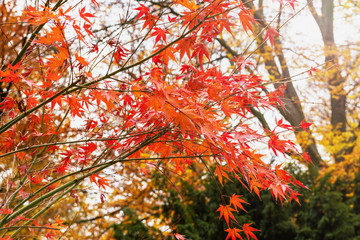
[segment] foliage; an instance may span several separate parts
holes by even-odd
[[[217,186],[212,176],[207,173],[201,174],[201,180],[195,184],[188,184],[193,181],[179,179],[180,184],[175,188],[167,183],[166,177],[159,174],[154,176],[163,192],[169,192],[169,196],[159,205],[153,207],[162,209],[164,220],[177,231],[182,233],[189,239],[224,239],[226,224],[219,224],[218,216],[215,212],[221,202],[218,196],[219,188],[226,198],[226,193],[237,192],[242,195],[243,199],[249,203],[244,206],[246,211],[235,217],[239,224],[253,223],[262,230],[257,234],[260,239],[268,240],[281,239],[358,239],[360,228],[359,222],[360,216],[356,202],[359,197],[358,193],[352,196],[346,196],[336,188],[340,185],[331,183],[329,176],[323,177],[314,181],[309,173],[301,171],[297,166],[291,164],[288,168],[289,172],[293,172],[300,180],[309,186],[310,190],[302,190],[301,205],[287,202],[273,201],[271,194],[267,193],[262,194],[262,199],[256,198],[236,181],[228,182],[222,186]],[[349,181],[346,185],[354,184]],[[196,186],[204,186],[199,188]]]
[[[161,233],[161,231],[149,226],[146,226],[139,217],[136,213],[129,208],[125,208],[127,209],[124,209],[124,215],[126,216],[122,222],[118,224],[114,224],[113,226],[114,234],[114,238],[118,240],[144,239],[164,239],[164,237]]]
[[[272,90],[266,90],[267,83],[254,71],[243,71],[253,65],[246,57],[234,57],[228,67],[223,66],[214,48],[220,36],[231,35],[238,20],[246,33],[254,32],[255,19],[252,10],[241,1],[230,2],[218,0],[199,2],[183,0],[169,3],[174,11],[148,3],[141,4],[129,2],[115,29],[108,32],[109,26],[101,26],[101,21],[95,20],[97,15],[101,16],[103,7],[113,8],[116,2],[103,3],[96,1],[59,1],[25,5],[20,19],[29,30],[25,37],[23,46],[13,45],[8,51],[10,61],[2,65],[0,73],[1,91],[0,107],[1,115],[0,137],[1,197],[1,237],[6,239],[23,238],[42,235],[50,240],[65,235],[69,238],[106,238],[110,234],[99,229],[114,229],[116,238],[136,238],[141,230],[147,237],[152,233],[145,225],[158,224],[156,218],[137,214],[133,207],[126,208],[134,198],[138,208],[153,205],[164,192],[151,192],[153,186],[147,176],[159,172],[169,177],[181,174],[185,180],[191,167],[215,165],[213,171],[222,186],[230,178],[236,179],[245,188],[259,197],[262,190],[269,190],[273,198],[281,202],[287,199],[298,201],[296,187],[304,187],[299,181],[282,169],[280,164],[273,167],[265,162],[267,153],[273,152],[276,156],[289,155],[302,157],[294,142],[282,137],[281,133],[294,131],[293,127],[277,119],[275,128],[261,127],[251,119],[261,111],[273,111],[282,104],[281,99],[284,95],[285,85]],[[256,238],[257,229],[244,221],[237,220],[236,216],[247,202],[234,192],[228,197],[223,197],[212,213],[225,220],[225,238]],[[124,221],[116,226],[100,219],[119,213]],[[104,213],[107,198],[120,207]],[[266,26],[268,39],[273,43],[277,32]],[[97,229],[78,226],[90,221],[98,221]],[[168,231],[169,237],[182,238],[183,233]],[[258,144],[266,144],[260,155],[257,149]],[[294,128],[306,128],[303,119]],[[98,234],[90,237],[89,228]],[[162,214],[155,209],[150,215]],[[294,9],[293,1],[285,1]],[[126,226],[127,232],[119,231]],[[9,52],[17,50],[16,56]],[[77,219],[79,215],[87,219]]]
[[[257,234],[261,239],[358,239],[359,233],[359,201],[359,111],[358,107],[359,97],[359,48],[358,35],[353,34],[353,38],[342,42],[335,38],[344,34],[340,29],[352,29],[354,18],[360,7],[351,1],[308,0],[302,12],[313,17],[318,27],[318,34],[322,39],[310,46],[308,43],[300,48],[302,42],[295,38],[289,42],[287,38],[282,37],[291,27],[287,27],[290,18],[297,18],[296,14],[287,12],[285,8],[280,7],[280,12],[274,18],[274,13],[267,9],[274,3],[265,1],[252,1],[244,4],[254,10],[253,14],[260,25],[253,25],[252,29],[257,35],[257,50],[247,49],[243,39],[233,39],[224,37],[218,40],[221,46],[218,51],[226,51],[228,55],[223,58],[242,58],[244,48],[253,54],[254,66],[265,68],[275,88],[281,87],[280,83],[287,82],[282,105],[277,108],[285,119],[284,124],[300,126],[295,133],[298,141],[304,152],[304,160],[312,162],[317,166],[309,168],[309,172],[300,174],[304,169],[296,169],[295,177],[309,187],[311,191],[299,191],[303,194],[299,199],[302,206],[283,204],[284,208],[270,201],[271,194],[262,194],[263,202],[253,202],[246,192],[230,190],[225,192],[231,196],[232,192],[244,195],[243,199],[253,204],[247,206],[246,222],[254,222],[261,232]],[[196,185],[189,185],[187,179],[179,197],[174,192],[173,203],[165,206],[169,209],[173,208],[186,209],[178,214],[176,219],[181,219],[181,216],[204,216],[204,212],[198,210],[198,206],[207,206],[200,196],[199,203],[184,200],[184,196],[191,195],[185,199],[196,199],[200,194],[212,196],[211,184],[201,191],[192,192]],[[181,226],[191,239],[200,237],[191,229],[203,229],[201,223],[191,218],[187,218]],[[271,126],[271,121],[260,112],[253,112],[264,128]],[[312,39],[317,33],[301,29],[301,35],[307,35]],[[303,119],[311,119],[315,124],[308,130],[309,125]],[[208,238],[215,239],[223,229],[218,231]],[[348,21],[339,23],[340,16],[345,16]],[[208,229],[220,229],[215,226],[205,225]],[[276,19],[277,28],[270,27]],[[270,44],[264,43],[264,39],[269,39]],[[215,182],[208,176],[206,181]],[[213,217],[212,221],[216,224],[217,218]],[[301,125],[307,130],[303,132]],[[322,150],[318,151],[320,144]],[[276,136],[272,140],[276,142]],[[186,225],[190,230],[186,231]]]

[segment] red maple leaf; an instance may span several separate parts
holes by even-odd
[[[312,123],[308,123],[303,120],[300,124],[300,128],[302,128],[304,130],[308,132],[307,129],[312,125],[314,124]]]
[[[175,17],[171,18],[169,14],[168,17],[169,22],[175,22],[177,18],[178,17]]]
[[[287,185],[282,183],[281,181],[277,180],[276,181],[276,182],[270,184],[269,187],[273,198],[277,201],[278,197],[282,204],[282,200],[285,199],[286,195],[286,190],[290,189],[289,188]]]
[[[75,52],[75,57],[76,59],[79,63],[80,64],[84,66],[88,66],[89,64],[90,63],[86,61],[85,58],[80,56],[76,53]]]
[[[295,11],[295,7],[294,4],[298,1],[296,0],[284,0],[287,1],[294,11]]]
[[[96,174],[94,174],[90,175],[89,179],[90,177],[90,182],[92,182],[96,184],[97,181],[95,180],[98,178],[100,178],[100,176]]]
[[[12,214],[13,210],[12,210],[8,208],[3,208],[1,209],[0,210],[0,214]]]
[[[180,52],[180,60],[182,59],[185,53],[190,60],[191,58],[191,50],[194,49],[194,46],[196,38],[194,37],[187,37],[182,39],[178,42],[176,47],[174,48]]]
[[[80,26],[75,23],[77,22],[73,22],[73,25],[72,26],[76,33],[78,38],[84,43],[87,45],[88,45],[88,44],[85,39],[85,36],[82,34]]]
[[[272,47],[274,46],[274,35],[279,36],[280,34],[275,30],[276,29],[272,27],[268,27],[268,31],[267,29],[264,40],[265,42],[268,38]]]
[[[61,175],[63,175],[69,168],[70,170],[70,165],[62,164],[58,166],[55,168],[55,171]]]
[[[7,236],[6,236],[2,238],[0,236],[0,240],[12,240],[14,239],[9,237],[11,236],[9,235]]]
[[[33,96],[29,96],[26,100],[27,105],[30,109],[37,106],[39,103],[39,102],[36,97],[35,97],[32,95]]]
[[[83,29],[86,31],[89,36],[95,37],[95,36],[91,30],[90,31],[91,24],[89,24],[85,22],[83,25]],[[94,43],[93,46],[95,45]]]
[[[235,56],[231,61],[235,62],[237,65],[239,69],[240,70],[245,69],[243,68],[251,66],[254,67],[256,70],[256,67],[252,62],[247,60],[242,56],[237,56],[237,57]]]
[[[242,239],[241,234],[240,236],[239,232],[243,231],[237,228],[230,228],[225,230],[225,231],[229,233],[228,234],[225,240],[229,240],[227,239],[231,238],[231,240]]]
[[[312,67],[311,67],[308,71],[311,76],[313,76],[314,71],[315,72],[319,72],[320,70],[316,68]]]
[[[91,176],[90,174],[90,181],[96,184],[100,189],[102,188],[106,189],[105,186],[106,186],[110,187],[109,186],[107,183],[109,180],[96,174],[92,174]]]
[[[50,20],[54,20],[54,21],[58,20],[58,16],[53,13],[52,9],[44,6],[40,6],[44,9],[40,10],[39,10],[34,7],[30,6],[25,10],[23,12],[22,21],[32,23],[30,24],[36,25],[40,25],[45,23]]]
[[[308,152],[304,152],[302,155],[303,158],[306,162],[307,165],[309,162],[314,165],[309,155],[308,156]]]
[[[301,205],[299,200],[297,196],[301,195],[303,195],[295,191],[291,191],[290,194],[290,203],[293,199],[294,200],[300,205]]]
[[[156,36],[155,43],[154,45],[156,45],[156,43],[162,39],[166,44],[166,34],[170,33],[169,32],[168,30],[157,27],[156,27],[152,29],[152,34],[149,36]]]
[[[256,231],[261,231],[257,229],[250,226],[252,224],[248,223],[250,224],[244,224],[243,226],[243,230],[248,240],[249,240],[249,236],[256,240],[257,240],[257,238],[253,232]]]
[[[92,4],[96,7],[99,7],[99,3],[95,0],[91,0]]]
[[[66,100],[67,100],[68,103],[70,108],[70,112],[72,116],[77,116],[81,118],[83,116],[80,114],[84,112],[84,110],[80,103],[78,98],[71,96],[67,96]]]
[[[140,4],[140,7],[133,9],[139,11],[138,15],[136,19],[136,20],[141,18],[141,17],[146,15],[150,11],[149,8],[142,4]]]
[[[85,10],[85,5],[80,11],[79,9],[79,14],[81,18],[82,18],[87,22],[91,24],[90,20],[87,18],[91,17],[95,17],[94,15],[90,13],[86,13]]]
[[[241,197],[241,195],[239,195],[233,194],[230,199],[230,204],[232,204],[235,208],[236,212],[237,211],[237,207],[238,207],[244,211],[247,212],[244,208],[243,209],[242,203],[248,204],[250,203],[248,203],[239,197]]]
[[[36,173],[34,177],[32,177],[28,176],[28,177],[32,183],[37,184],[42,184],[45,176],[44,174],[40,174],[40,176]]]
[[[231,29],[232,26],[236,26],[236,24],[230,22],[229,19],[220,19],[219,21],[218,19],[220,33],[222,33],[224,28],[233,36]]]
[[[193,11],[194,12],[186,12],[182,13],[184,14],[181,20],[183,20],[182,27],[183,27],[187,26],[189,30],[190,29],[194,28],[197,23],[203,20],[202,18],[197,12]]]
[[[285,152],[289,150],[291,150],[297,152],[297,150],[294,143],[289,140],[280,140],[277,135],[276,136],[275,134],[271,136],[269,141],[268,143],[268,147],[273,150],[274,153],[277,157],[277,150],[285,155]]]
[[[16,101],[11,97],[5,97],[1,103],[0,104],[0,109],[5,109],[5,111],[7,111],[14,108],[14,107],[16,103]]]
[[[291,125],[283,123],[283,118],[282,118],[279,120],[278,121],[275,117],[275,121],[278,128],[279,127],[289,130],[292,130],[293,128]]]
[[[179,4],[189,9],[190,10],[195,10],[199,7],[197,6],[196,6],[195,2],[192,1],[191,3],[189,0],[175,0],[174,2],[177,4]]]
[[[252,14],[252,11],[254,10],[248,9],[241,4],[240,8],[241,10],[239,14],[238,14],[243,27],[246,33],[248,29],[249,30],[254,34],[253,29],[251,24],[253,23],[255,24],[256,22]]]
[[[304,185],[299,181],[297,179],[293,178],[292,181],[297,185],[306,189],[310,189]]]
[[[178,233],[175,233],[174,235],[177,240],[186,240],[185,236]]]
[[[145,21],[143,25],[142,30],[146,28],[147,26],[150,29],[152,29],[158,19],[158,16],[153,15],[149,13],[146,13],[144,17],[143,16],[141,20],[144,20]]]
[[[130,51],[123,46],[119,44],[116,47],[116,51],[114,53],[115,62],[119,65],[120,65],[120,62],[125,59],[129,52]]]
[[[206,56],[209,60],[210,58],[209,53],[207,47],[204,43],[196,43],[194,47],[194,49],[193,53],[191,57],[192,58],[196,56],[198,56],[200,65],[201,67],[203,62],[203,57]]]
[[[156,49],[155,52],[160,50],[161,51],[158,56],[161,58],[163,63],[167,66],[170,59],[174,61],[174,62],[178,62],[177,61],[174,54],[175,54],[176,50],[174,47],[170,46],[163,50],[166,46],[161,44],[158,44]]]
[[[97,183],[96,183],[100,189],[103,188],[104,188],[105,191],[107,185],[109,188],[109,185],[107,183],[109,180],[103,177],[101,177],[97,179]]]
[[[218,178],[220,182],[222,186],[223,184],[223,176],[229,180],[230,180],[230,179],[225,169],[225,168],[220,165],[217,165],[216,168],[215,173],[218,177]]]
[[[276,174],[282,181],[287,182],[288,182],[288,181],[291,177],[289,173],[284,170],[280,168],[282,164],[278,165],[276,165],[275,168],[275,172]]]
[[[229,220],[230,218],[237,222],[233,214],[231,213],[236,210],[232,208],[231,209],[230,205],[225,205],[227,206],[220,205],[220,207],[216,210],[220,212],[220,216],[219,218],[220,220],[222,216],[223,216],[228,226],[230,226],[229,224]]]

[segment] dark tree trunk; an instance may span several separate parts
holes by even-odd
[[[328,70],[327,80],[329,92],[330,92],[331,116],[330,122],[335,135],[338,136],[347,131],[346,110],[346,93],[344,89],[344,84],[346,79],[341,76],[340,69],[337,67],[338,63],[337,49],[334,37],[334,28],[333,24],[334,20],[334,0],[322,0],[321,14],[318,14],[311,0],[308,0],[308,6],[320,30],[324,45],[325,65]],[[334,158],[336,162],[340,162],[344,160],[344,154],[347,154],[351,152],[352,148],[345,148],[334,154]]]

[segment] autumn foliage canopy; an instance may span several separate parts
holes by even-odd
[[[292,141],[283,138],[280,134],[293,131],[293,127],[284,123],[281,119],[274,119],[275,125],[271,130],[263,128],[253,117],[256,111],[271,111],[282,105],[281,99],[286,85],[273,89],[267,89],[268,81],[264,81],[247,55],[240,55],[227,64],[220,64],[219,55],[212,50],[219,36],[238,37],[233,33],[245,30],[242,37],[250,39],[257,37],[253,34],[253,26],[257,24],[252,12],[242,1],[212,0],[199,1],[175,0],[169,4],[182,14],[176,15],[156,5],[133,2],[128,4],[118,29],[105,36],[101,34],[100,14],[103,8],[100,1],[59,1],[48,1],[42,5],[17,5],[24,10],[17,20],[29,31],[22,45],[5,51],[7,62],[1,66],[0,75],[1,92],[0,113],[0,166],[1,170],[0,239],[16,239],[19,233],[42,235],[49,239],[55,239],[65,233],[71,222],[64,222],[63,216],[47,216],[47,222],[40,219],[58,202],[68,198],[74,199],[74,206],[90,199],[79,198],[79,193],[84,187],[97,190],[100,195],[93,197],[105,202],[112,188],[117,188],[122,180],[117,172],[120,168],[124,174],[129,167],[138,174],[149,177],[155,172],[161,172],[165,169],[184,177],[194,164],[202,164],[216,178],[221,186],[231,179],[236,179],[249,191],[261,198],[261,191],[270,191],[274,199],[279,201],[292,200],[298,201],[297,187],[306,187],[279,166],[270,166],[266,155],[271,152],[283,159],[289,155],[302,155]],[[219,193],[222,202],[217,211],[221,220],[226,222],[228,239],[256,239],[257,229],[249,223],[240,226],[235,219],[234,214],[246,214],[246,201],[236,193]],[[273,26],[262,29],[266,34],[265,40],[273,43],[274,35],[279,35]],[[294,0],[283,1],[284,6],[294,8]],[[169,232],[177,239],[185,238],[180,233]],[[309,124],[303,123],[299,128],[308,128]]]

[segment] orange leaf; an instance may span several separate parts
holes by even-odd
[[[228,226],[231,226],[229,225],[229,221],[230,217],[232,219],[236,222],[237,222],[233,214],[231,213],[236,210],[232,208],[231,209],[230,205],[225,205],[227,206],[220,205],[220,207],[216,210],[220,212],[220,216],[219,218],[220,220],[222,216],[223,216]]]
[[[178,62],[177,61],[175,57],[174,53],[177,52],[175,48],[171,46],[165,49],[158,54],[159,58],[161,58],[166,67],[167,66],[170,59],[174,61],[174,62]],[[156,48],[155,52],[161,50],[167,46],[159,44],[158,46],[157,44],[157,50]]]
[[[84,110],[80,103],[78,98],[70,96],[67,96],[66,100],[68,103],[70,108],[70,112],[72,116],[77,116],[81,118],[83,116],[80,114],[84,112]]]
[[[239,233],[241,230],[237,228],[231,228],[224,230],[229,233],[228,234],[225,240],[229,239],[230,237],[231,239],[232,240],[236,240],[238,237],[238,239],[242,239],[242,238]]]
[[[309,155],[308,156],[308,152],[304,152],[302,155],[302,156],[306,162],[307,165],[308,163],[309,162],[314,165]]]
[[[195,10],[199,7],[197,6],[196,6],[195,2],[191,2],[187,0],[178,0],[174,1],[175,4],[179,4],[190,10]]]
[[[86,59],[80,56],[76,53],[75,52],[75,57],[78,62],[82,65],[84,66],[88,66],[90,64],[85,60]]]
[[[191,57],[192,58],[196,56],[198,56],[199,60],[200,66],[202,66],[204,54],[209,60],[210,58],[209,53],[207,48],[205,44],[203,43],[198,43],[196,44],[195,44],[193,53]]]
[[[100,178],[100,176],[96,174],[94,174],[90,175],[89,179],[90,177],[90,182],[95,183],[96,183],[96,179],[99,178]]]
[[[241,197],[241,195],[239,195],[233,194],[230,199],[230,204],[232,204],[235,208],[236,212],[237,211],[237,207],[238,207],[244,211],[247,212],[244,208],[243,209],[242,203],[248,204],[250,203],[248,203],[239,197]]]
[[[81,33],[81,29],[80,29],[79,25],[75,24],[77,23],[75,21],[73,24],[73,29],[74,29],[76,33],[78,38],[84,43],[87,45],[88,45],[85,39],[85,36]]]
[[[225,169],[223,169],[225,168],[219,165],[217,165],[216,168],[215,173],[218,177],[218,178],[222,186],[223,184],[223,176],[229,180],[231,179],[227,176],[229,175],[227,174]]]
[[[186,240],[186,238],[184,237],[185,236],[178,233],[175,233],[174,235],[177,240]]]
[[[103,177],[99,177],[101,178],[98,178],[97,183],[96,183],[100,189],[103,188],[105,189],[103,190],[107,189],[104,187],[106,186],[110,187],[109,186],[107,183],[109,180]]]
[[[295,191],[291,191],[290,194],[290,203],[293,199],[294,200],[300,205],[301,205],[299,200],[297,196],[301,195],[303,195]]]
[[[243,230],[248,240],[249,240],[249,236],[256,240],[257,240],[257,238],[253,232],[256,231],[261,231],[250,226],[252,224],[244,224],[243,226]]]
[[[36,173],[34,177],[31,177],[28,175],[29,180],[33,183],[35,184],[39,184],[43,183],[43,181],[45,176],[46,175],[42,174],[40,176],[37,174]]]
[[[105,186],[110,186],[107,183],[109,180],[96,174],[92,174],[91,176],[90,174],[90,182],[95,183],[100,189],[102,188],[106,189]]]
[[[249,30],[254,34],[253,29],[251,24],[256,22],[253,16],[252,15],[252,10],[248,9],[243,6],[240,6],[241,10],[239,14],[239,17],[243,27],[246,33],[248,29]]]
[[[35,7],[29,6],[28,9],[23,11],[24,13],[21,19],[25,22],[28,22],[35,25],[40,25],[45,23],[49,20],[51,19],[54,20],[57,18],[54,13],[51,9],[43,6],[43,10],[37,10]]]

